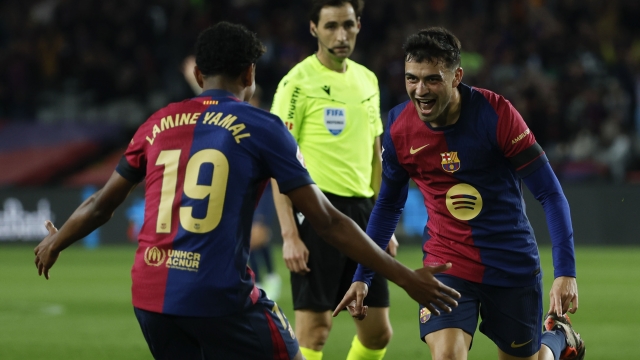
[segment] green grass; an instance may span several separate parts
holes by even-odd
[[[135,250],[132,246],[104,247],[94,250],[85,250],[78,244],[64,252],[52,272],[52,280],[46,281],[37,275],[33,260],[32,246],[0,246],[0,359],[68,359],[152,359],[133,313],[130,300],[130,270]],[[588,346],[588,359],[635,359],[640,351],[640,342],[636,337],[640,329],[640,247],[579,247],[577,251],[580,299],[580,310],[571,318]],[[428,347],[418,339],[417,307],[403,291],[391,285],[391,314],[394,336],[387,352],[387,359],[430,359]],[[324,352],[327,360],[344,359],[355,330],[352,319],[342,314],[337,318]],[[478,332],[469,359],[496,359],[496,348],[488,339]],[[415,269],[420,266],[421,253],[418,246],[405,245],[400,247],[399,260]],[[549,291],[552,273],[550,249],[545,247],[541,250],[545,276],[545,295]],[[285,285],[279,304],[294,322],[289,288]],[[288,283],[288,276],[281,261],[277,261],[284,283]]]

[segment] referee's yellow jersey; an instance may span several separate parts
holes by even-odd
[[[285,124],[298,143],[305,160],[310,175],[322,191],[345,197],[370,197],[374,195],[371,183],[373,149],[375,138],[381,135],[383,130],[380,114],[380,100],[378,82],[375,74],[363,66],[348,59],[346,72],[340,73],[331,70],[322,65],[314,53],[298,64],[281,80],[274,98],[271,112],[279,116]]]

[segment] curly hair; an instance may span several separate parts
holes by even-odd
[[[339,7],[347,3],[351,4],[355,12],[356,17],[360,17],[364,8],[364,0],[313,0],[312,2],[310,14],[310,19],[313,23],[317,25],[319,20],[320,13],[323,8],[328,6],[333,7]]]
[[[256,35],[242,25],[225,22],[220,22],[201,32],[196,42],[195,51],[196,63],[200,70],[205,76],[222,75],[230,77],[237,77],[250,65],[256,62],[265,53],[265,48]]]
[[[441,62],[449,69],[457,68],[461,62],[461,43],[451,32],[444,28],[440,27],[431,27],[419,31],[418,33],[410,35],[406,40],[403,46],[405,57],[405,61],[409,61],[437,63]]]

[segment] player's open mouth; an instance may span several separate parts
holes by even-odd
[[[425,114],[429,114],[432,110],[437,100],[433,99],[416,99],[419,106],[421,112]]]

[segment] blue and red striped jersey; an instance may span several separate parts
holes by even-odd
[[[271,177],[277,180],[283,193],[312,182],[295,141],[278,117],[239,100],[230,93],[220,90],[207,90],[198,97],[169,105],[155,113],[137,130],[116,170],[124,177],[134,182],[145,179],[145,218],[138,239],[138,247],[132,271],[133,306],[149,311],[186,316],[220,316],[239,312],[256,301],[259,294],[247,264],[253,213],[264,188]]]
[[[452,262],[453,266],[447,273],[470,281],[499,286],[529,286],[541,280],[539,256],[533,230],[526,215],[522,191],[522,178],[545,164],[548,160],[521,116],[507,100],[490,91],[461,84],[457,87],[461,95],[461,112],[458,121],[452,125],[435,128],[420,120],[412,102],[408,101],[391,109],[387,130],[383,138],[383,178],[387,186],[402,187],[412,178],[423,195],[428,217],[423,239],[424,265]]]

